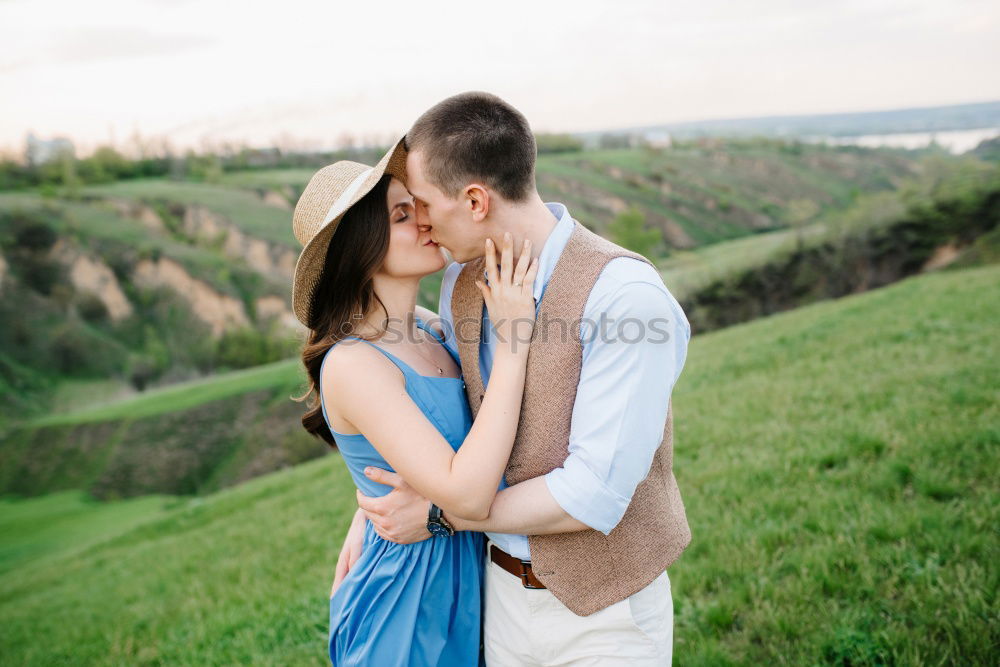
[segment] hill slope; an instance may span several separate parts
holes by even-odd
[[[146,392],[132,399],[70,412],[56,412],[10,432],[0,447],[0,491],[31,495],[69,488],[84,488],[101,498],[158,493],[203,493],[320,455],[326,450],[290,424],[301,409],[287,398],[302,393],[304,378],[296,361],[292,360]],[[975,161],[942,178],[930,178],[921,188],[864,199],[835,223],[818,223],[795,232],[780,231],[712,245],[666,262],[663,279],[681,303],[696,334],[825,298],[836,297],[894,282],[907,275],[965,261],[989,261],[992,231],[1000,222],[1000,172]]]
[[[300,362],[289,360],[178,384],[105,405],[51,416],[21,426],[4,435],[0,448],[0,493],[34,495],[58,490],[83,489],[101,499],[155,493],[187,494],[210,492],[271,471],[321,456],[329,448],[297,426],[304,408],[289,398],[305,391],[304,376]]]
[[[565,202],[579,221],[602,234],[618,214],[633,205],[643,213],[649,226],[661,228],[668,248],[690,248],[810,221],[827,213],[845,208],[859,194],[893,189],[920,169],[915,154],[898,151],[816,146],[761,139],[717,140],[681,144],[668,149],[591,150],[540,155],[537,164],[537,185],[544,200]],[[313,170],[273,170],[227,174],[223,183],[261,191],[301,191]]]
[[[1000,321],[1000,267],[994,266],[915,277],[874,292],[818,304],[694,338],[674,399],[676,414],[675,467],[695,539],[671,571],[676,615],[675,654],[680,664],[989,664],[998,645],[996,534],[1000,513],[996,482],[1000,467],[1000,403],[996,383],[1000,368],[995,332]],[[202,498],[175,501],[161,507],[114,503],[93,508],[70,496],[3,503],[0,536],[0,651],[11,663],[120,664],[325,664],[328,592],[337,550],[354,508],[354,488],[339,458],[333,455]],[[105,536],[76,547],[40,537],[62,508],[75,511]],[[115,513],[144,517],[145,522],[129,530],[114,527]]]
[[[93,396],[103,400],[212,373],[271,362],[295,353],[301,328],[290,311],[290,282],[299,248],[291,233],[291,209],[314,169],[239,171],[216,175],[211,183],[149,178],[79,186],[56,198],[53,188],[0,193],[0,319],[12,323],[0,331],[0,422],[87,403]],[[696,247],[811,222],[848,207],[859,194],[891,190],[921,170],[917,155],[897,151],[811,146],[762,140],[713,141],[656,149],[582,151],[540,155],[537,181],[545,199],[564,201],[580,221],[603,234],[618,214],[634,205],[644,216],[645,226],[660,229],[664,243],[648,252],[653,259],[671,249]],[[422,280],[420,302],[434,305],[441,273]]]

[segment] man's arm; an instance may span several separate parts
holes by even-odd
[[[555,499],[550,492],[544,477],[536,477],[504,489],[498,493],[491,507],[489,517],[482,521],[474,521],[466,520],[443,513],[446,519],[458,530],[465,530],[530,535],[553,534],[575,532],[591,528],[590,526],[570,516]]]
[[[579,531],[590,527],[567,514],[551,495],[543,477],[538,477],[507,488],[498,493],[491,507],[489,517],[481,521],[464,520],[443,512],[444,518],[457,530],[485,531],[518,534],[547,534]],[[395,488],[389,494],[375,498],[366,496],[357,491],[357,497],[360,510],[372,523],[375,531],[386,540],[404,544],[420,541],[431,536],[426,527],[430,502],[414,490],[398,474],[373,467],[366,475],[375,482]],[[347,541],[354,535],[354,525]]]
[[[685,362],[690,329],[685,315],[652,266],[627,257],[609,261],[588,300],[582,332],[584,346],[580,380],[573,410],[567,457],[562,465],[543,476],[551,494],[568,515],[608,535],[624,516],[637,486],[648,476],[653,457],[662,442],[672,389]]]

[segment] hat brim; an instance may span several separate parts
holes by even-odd
[[[345,213],[373,189],[385,174],[389,174],[405,182],[406,150],[403,137],[391,147],[374,167],[368,172],[347,197],[338,198],[325,217],[325,222],[305,245],[297,260],[293,278],[292,302],[294,314],[300,322],[309,328],[311,320],[313,295],[322,275],[329,244]]]

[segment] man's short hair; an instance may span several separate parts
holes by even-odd
[[[494,189],[504,198],[513,201],[524,201],[535,188],[536,143],[528,122],[522,114],[497,96],[483,92],[466,92],[448,98],[435,105],[418,118],[405,137],[405,145],[408,151],[418,150],[422,153],[428,180],[450,197],[455,198],[467,184],[478,181]]]

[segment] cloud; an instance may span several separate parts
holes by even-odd
[[[140,57],[152,55],[171,55],[210,45],[215,41],[203,35],[183,34],[168,34],[151,32],[142,28],[90,28],[80,31],[76,31],[64,37],[51,52],[56,62],[81,62],[111,59]]]
[[[993,72],[1000,56],[1000,8],[995,0],[831,0],[815,3],[787,0],[672,2],[653,0],[612,3],[602,0],[508,0],[500,12],[493,5],[446,0],[414,13],[412,0],[346,3],[284,0],[280,3],[243,3],[235,12],[231,0],[0,0],[0,99],[16,102],[0,106],[0,144],[22,141],[24,130],[73,136],[75,141],[102,141],[111,133],[167,133],[181,142],[240,140],[261,144],[281,131],[326,142],[347,131],[356,135],[404,131],[418,114],[443,97],[463,90],[485,89],[499,94],[524,112],[538,131],[577,131],[715,118],[880,109],[1000,98],[1000,81]]]
[[[29,56],[0,65],[0,73],[4,74],[44,65],[78,64],[103,61],[130,60],[143,57],[173,55],[207,47],[214,44],[216,40],[204,35],[160,33],[151,31],[141,27],[87,27],[64,31],[53,38],[48,46],[36,57]]]

